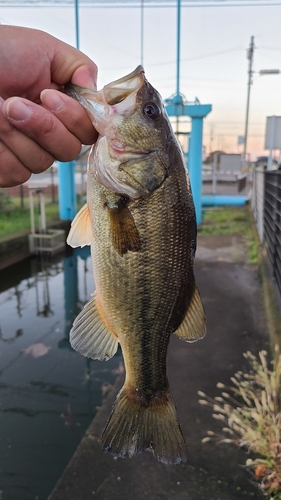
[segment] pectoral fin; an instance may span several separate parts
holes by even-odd
[[[71,346],[81,354],[92,359],[107,360],[114,356],[118,347],[118,337],[112,332],[107,324],[101,308],[96,298],[96,294],[86,305],[77,317],[74,322],[70,334],[70,340]]]
[[[83,247],[86,245],[91,245],[92,235],[91,220],[89,208],[87,202],[80,210],[75,217],[71,224],[71,228],[67,240],[68,245],[74,248],[77,247]]]
[[[120,198],[117,205],[113,208],[108,206],[109,219],[110,223],[110,228],[112,243],[116,251],[122,256],[129,251],[135,252],[139,251],[141,247],[139,234],[137,229],[133,218],[130,211],[126,205],[126,202],[121,198]]]
[[[173,333],[179,337],[179,338],[188,342],[194,342],[198,340],[203,338],[206,332],[206,318],[204,309],[199,292],[196,285],[185,317],[178,329]]]

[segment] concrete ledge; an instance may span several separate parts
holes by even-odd
[[[24,232],[16,236],[3,238],[0,241],[0,270],[10,266],[30,256],[28,240],[28,232]]]
[[[47,500],[80,500],[88,498],[95,494],[100,486],[108,476],[108,466],[115,462],[112,456],[105,454],[101,448],[100,437],[106,422],[110,414],[112,406],[118,392],[123,385],[124,375],[118,377],[112,389],[106,398],[103,404],[98,410],[96,415],[81,441],[79,445],[62,476],[57,483],[53,491]],[[85,484],[84,476],[90,478],[91,492],[88,491],[89,483]]]
[[[29,244],[28,237],[31,231],[24,231],[24,232],[2,238],[0,240],[0,270],[4,269],[31,256],[29,248]],[[70,221],[59,221],[54,223],[50,223],[51,229],[61,229],[65,230],[66,236],[70,228]]]
[[[267,261],[267,257],[265,251],[262,250],[259,265],[259,273],[261,281],[263,296],[264,308],[265,310],[267,326],[272,347],[272,352],[274,352],[274,348],[276,344],[279,346],[279,350],[281,354],[281,314],[279,304],[277,298],[277,292],[274,285],[270,271]]]
[[[281,309],[277,297],[277,291],[274,284],[268,263],[268,259],[266,251],[261,242],[252,210],[249,210],[249,214],[251,218],[253,228],[253,232],[256,244],[258,248],[258,272],[261,283],[264,310],[265,312],[267,329],[271,343],[271,350],[273,354],[276,343],[277,344],[281,353]]]

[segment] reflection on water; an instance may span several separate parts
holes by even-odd
[[[88,247],[76,249],[69,255],[49,262],[32,258],[0,272],[0,480],[0,489],[5,500],[46,499],[68,462],[100,404],[108,386],[114,382],[121,358],[117,356],[107,362],[88,360],[72,350],[68,340],[69,332],[72,322],[94,290],[91,263]]]

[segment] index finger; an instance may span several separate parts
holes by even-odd
[[[97,76],[98,70],[96,65],[90,58],[80,51],[62,41],[55,39],[55,42],[53,46],[53,57],[51,61],[51,69],[52,79],[56,84],[64,85],[70,81],[75,84],[95,90],[96,90]]]

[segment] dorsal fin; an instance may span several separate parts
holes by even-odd
[[[206,318],[204,309],[199,292],[196,285],[186,314],[184,319],[178,329],[173,333],[179,337],[179,338],[188,342],[194,342],[198,340],[203,338],[206,332]]]

